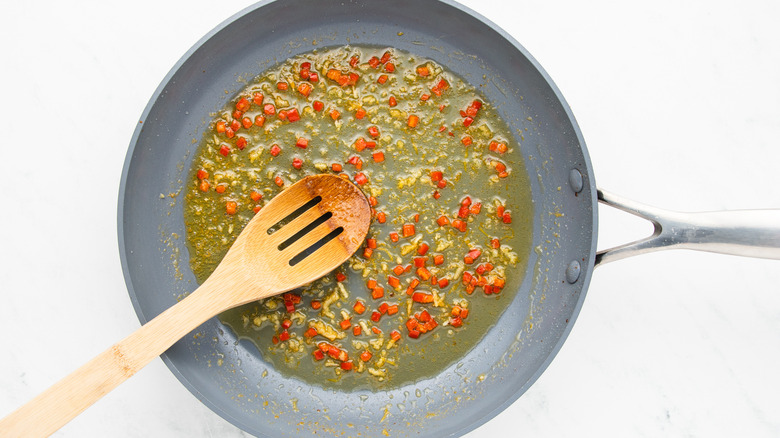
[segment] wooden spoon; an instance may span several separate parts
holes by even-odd
[[[351,256],[365,239],[370,221],[370,208],[366,198],[359,189],[345,178],[331,175],[317,175],[304,178],[275,197],[249,222],[210,277],[190,295],[90,361],[0,421],[1,436],[48,436],[58,429],[165,351],[181,338],[218,313],[237,306],[281,293],[309,283],[336,268]]]

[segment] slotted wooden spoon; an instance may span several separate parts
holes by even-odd
[[[165,351],[181,338],[218,313],[243,304],[282,293],[311,282],[336,268],[350,257],[362,243],[367,233],[370,221],[370,209],[367,199],[356,186],[344,178],[331,175],[316,175],[307,177],[294,184],[274,198],[256,214],[241,233],[211,276],[197,289],[184,299],[90,361],[0,421],[0,435],[29,437],[50,435]]]

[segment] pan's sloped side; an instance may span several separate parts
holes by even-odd
[[[516,42],[489,21],[452,2],[407,0],[395,1],[278,1],[261,3],[237,14],[199,41],[168,74],[152,98],[131,141],[121,183],[119,205],[119,240],[124,273],[133,303],[142,323],[174,304],[179,296],[196,288],[185,248],[181,200],[166,195],[182,189],[194,146],[206,128],[211,113],[223,106],[248,80],[289,57],[320,47],[354,44],[394,47],[434,59],[478,87],[511,127],[521,147],[509,160],[524,160],[533,191],[533,251],[523,280],[506,286],[520,289],[515,299],[485,339],[464,358],[434,378],[378,394],[327,390],[282,376],[263,361],[253,345],[240,341],[214,318],[164,354],[165,363],[190,391],[217,413],[240,428],[259,436],[384,436],[459,436],[484,423],[509,405],[532,384],[558,351],[582,304],[595,257],[596,208],[595,183],[582,136],[572,114],[556,87],[533,58]]]

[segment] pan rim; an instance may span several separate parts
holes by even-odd
[[[582,273],[578,280],[581,288],[579,297],[571,313],[570,320],[548,356],[536,370],[526,384],[518,388],[514,395],[496,407],[478,421],[471,424],[469,429],[461,432],[466,433],[477,428],[493,418],[512,404],[531,387],[547,368],[564,344],[582,307],[594,268],[597,242],[598,220],[596,185],[591,162],[583,136],[571,109],[552,79],[535,58],[509,34],[487,18],[465,6],[451,0],[434,0],[435,3],[440,3],[454,8],[480,21],[493,29],[527,59],[543,78],[565,112],[566,119],[570,122],[580,146],[584,162],[580,169],[585,177],[587,188],[591,195],[592,226],[589,259],[583,262]],[[151,318],[144,313],[134,287],[126,254],[127,248],[125,240],[125,199],[128,183],[128,175],[143,127],[143,123],[156,104],[167,85],[180,69],[193,55],[200,48],[214,36],[242,17],[266,6],[283,0],[264,0],[247,7],[229,17],[198,40],[171,68],[152,94],[140,117],[140,121],[133,133],[123,165],[119,188],[117,225],[120,256],[123,274],[134,309],[141,323],[147,323]],[[216,413],[238,427],[244,429],[246,424],[204,396],[192,382],[183,375],[176,365],[166,353],[161,356],[166,365],[181,383],[203,403]]]

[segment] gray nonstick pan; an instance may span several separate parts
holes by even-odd
[[[256,436],[460,436],[491,419],[524,393],[542,373],[562,346],[581,308],[594,268],[599,264],[658,249],[680,247],[768,258],[780,258],[780,212],[766,211],[688,215],[643,206],[598,189],[582,135],[565,99],[542,68],[522,46],[492,23],[451,1],[310,1],[280,0],[253,5],[216,28],[185,54],[160,85],[143,114],[132,138],[122,176],[119,204],[119,242],[125,279],[138,317],[144,324],[196,287],[182,240],[168,237],[185,235],[180,202],[160,202],[159,193],[176,192],[184,183],[195,143],[202,136],[210,113],[223,106],[241,86],[239,78],[256,76],[267,66],[312,49],[312,41],[323,47],[353,44],[394,47],[432,58],[479,87],[489,101],[494,102],[514,132],[524,132],[524,148],[510,159],[524,160],[530,176],[534,205],[533,219],[534,250],[518,293],[490,333],[472,351],[435,377],[381,393],[333,391],[284,377],[267,364],[253,345],[240,341],[215,318],[200,328],[196,342],[189,336],[170,349],[162,358],[179,380],[210,409],[238,427]],[[597,254],[598,200],[649,219],[655,228],[652,237]]]

